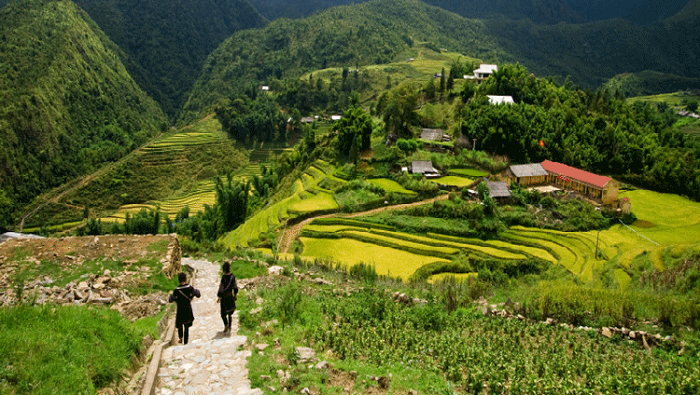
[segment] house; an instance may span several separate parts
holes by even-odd
[[[463,79],[474,79],[478,83],[480,83],[486,79],[490,76],[495,72],[498,71],[498,66],[494,64],[481,64],[478,70],[474,70],[473,75],[465,75]]]
[[[342,117],[342,115],[331,115],[331,120],[334,122],[339,121]]]
[[[490,104],[498,105],[503,104],[514,104],[514,100],[513,100],[512,96],[505,96],[490,95],[486,96],[488,97]]]
[[[421,174],[429,178],[439,177],[440,175],[439,171],[434,168],[431,161],[412,161],[410,168],[411,173],[416,174]]]
[[[509,186],[514,183],[518,183],[522,186],[540,185],[546,183],[549,173],[544,169],[540,163],[534,163],[532,164],[512,165],[501,174],[500,178]]]
[[[313,123],[316,119],[316,117],[302,117],[300,121],[300,122],[305,124],[309,124]]]
[[[261,85],[261,90],[265,91],[269,91],[269,86],[263,85],[262,87]]]
[[[505,200],[510,199],[511,195],[508,184],[505,182],[495,181],[490,181],[486,184],[488,184],[490,197],[496,200]]]
[[[451,139],[449,135],[446,135],[442,129],[433,129],[423,128],[422,130],[420,139],[430,141],[450,141]]]
[[[619,187],[619,183],[610,177],[597,175],[586,171],[555,162],[545,160],[541,165],[548,172],[547,182],[580,192],[605,204],[611,204],[618,200]]]

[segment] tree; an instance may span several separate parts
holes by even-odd
[[[338,132],[337,149],[340,154],[350,157],[351,151],[356,144],[359,158],[360,151],[370,148],[370,141],[373,125],[370,115],[365,110],[360,107],[351,107],[343,113],[342,117],[336,124],[336,128]]]
[[[446,85],[445,74],[445,70],[443,66],[442,71],[440,76],[440,80],[439,91],[444,93]]]
[[[385,123],[385,128],[387,133],[394,133],[401,138],[413,138],[413,133],[410,126],[416,126],[420,124],[420,115],[416,112],[417,102],[417,92],[411,85],[401,85],[390,92],[386,107],[384,111],[383,119]]]
[[[11,215],[13,210],[12,200],[9,198],[4,190],[0,189],[0,228],[5,227],[10,225],[12,221]]]

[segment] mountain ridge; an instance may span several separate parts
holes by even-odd
[[[6,191],[13,205],[26,204],[36,195],[69,180],[92,171],[105,163],[119,158],[158,132],[165,124],[165,117],[157,104],[145,94],[127,72],[118,55],[119,50],[89,17],[73,3],[68,1],[18,0],[0,10],[0,58],[5,60],[0,64],[0,189]]]

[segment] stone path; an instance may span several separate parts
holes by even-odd
[[[216,395],[221,394],[244,395],[263,395],[262,390],[250,388],[246,363],[251,352],[242,349],[246,341],[246,336],[238,336],[238,312],[234,312],[234,321],[230,333],[224,333],[219,307],[215,300],[220,278],[219,265],[203,260],[183,258],[182,263],[196,268],[196,274],[193,286],[201,291],[202,297],[194,299],[192,303],[195,320],[190,330],[190,336],[188,345],[179,344],[164,350],[161,359],[156,388],[154,392],[157,395],[186,395],[193,394]]]

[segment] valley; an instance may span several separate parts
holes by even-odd
[[[0,394],[143,394],[227,393],[232,379],[239,393],[373,394],[700,393],[700,130],[697,57],[698,0],[671,2],[663,12],[640,0],[633,10],[600,3],[595,11],[576,0],[470,2],[399,0],[288,2],[249,0],[189,0],[177,3],[124,0],[0,0],[0,335]],[[174,305],[166,302],[180,271],[203,295],[192,302],[195,318],[190,344],[177,344]],[[216,296],[221,266],[228,261],[240,287],[233,329],[222,330]]]

